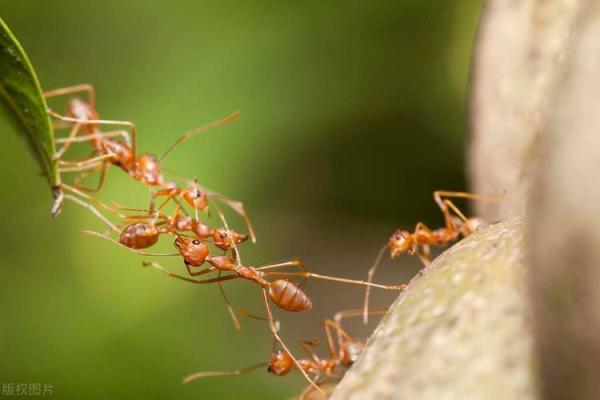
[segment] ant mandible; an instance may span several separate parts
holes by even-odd
[[[389,257],[393,260],[403,254],[407,253],[412,255],[416,254],[426,267],[430,262],[430,246],[445,247],[451,243],[471,234],[481,227],[487,224],[484,219],[476,217],[467,218],[449,198],[460,198],[493,201],[500,201],[503,196],[487,196],[464,192],[442,191],[434,191],[433,196],[435,202],[440,209],[444,217],[445,226],[437,229],[431,229],[421,222],[417,223],[413,232],[398,229],[394,232],[386,244],[381,248],[368,272],[367,282],[371,282],[374,274],[385,253],[389,248]],[[364,323],[369,319],[366,312],[369,303],[370,287],[367,285],[364,302]]]

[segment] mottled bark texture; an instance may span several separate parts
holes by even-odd
[[[479,215],[493,221],[524,214],[528,205],[528,196],[533,179],[535,166],[540,156],[540,145],[544,132],[545,116],[556,86],[564,72],[565,55],[571,39],[571,33],[584,2],[579,0],[489,0],[485,4],[481,18],[472,68],[470,111],[470,145],[468,158],[471,189],[474,193],[491,194],[507,193],[506,200],[499,206],[486,202],[478,202],[474,205]]]
[[[527,225],[521,218],[488,226],[450,248],[414,279],[391,307],[391,311],[379,326],[370,340],[368,349],[350,370],[336,389],[332,398],[337,400],[394,399],[532,399],[534,395],[532,380],[531,355],[532,341],[527,303],[526,276],[526,237]]]
[[[544,399],[600,399],[600,185],[598,179],[600,168],[600,1],[594,0],[584,10],[573,33],[573,40],[569,50],[564,76],[557,90],[554,103],[548,113],[546,139],[542,145],[543,154],[539,170],[539,179],[532,197],[532,222],[531,282],[535,308],[537,348],[539,357],[541,391]]]
[[[600,0],[488,0],[483,10],[474,60],[471,92],[469,172],[473,192],[487,194],[508,193],[500,206],[477,202],[477,214],[491,221],[507,221],[489,226],[451,247],[408,286],[377,329],[360,359],[337,387],[333,399],[600,399],[600,208],[600,184],[596,176],[600,170]]]

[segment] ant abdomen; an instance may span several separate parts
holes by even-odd
[[[159,233],[155,226],[141,222],[128,225],[122,232],[119,239],[120,243],[132,249],[142,249],[150,247],[157,243],[159,237]]]
[[[269,287],[269,295],[274,304],[287,311],[294,312],[304,312],[312,309],[312,302],[308,296],[294,283],[288,280],[283,279],[279,279],[272,282]]]

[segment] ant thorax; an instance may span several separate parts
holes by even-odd
[[[135,178],[140,180],[146,184],[152,186],[157,185],[161,185],[163,182],[163,178],[161,174],[161,166],[160,162],[156,158],[156,157],[150,154],[142,154],[136,162],[134,174]]]

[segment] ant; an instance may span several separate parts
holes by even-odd
[[[172,182],[165,182],[162,173],[162,163],[165,158],[175,147],[193,136],[236,120],[241,116],[238,111],[224,118],[184,133],[158,158],[150,154],[137,155],[136,125],[132,122],[126,121],[100,120],[95,107],[95,91],[92,85],[84,84],[70,87],[57,89],[43,93],[45,98],[87,92],[87,101],[79,98],[71,98],[67,105],[67,117],[48,109],[48,113],[62,123],[73,124],[70,134],[66,138],[56,140],[64,143],[54,156],[55,161],[59,163],[59,172],[83,172],[76,180],[77,181],[89,171],[102,170],[97,188],[88,188],[75,185],[77,189],[90,192],[96,192],[102,189],[110,165],[118,166],[136,180],[140,181],[147,186],[159,186],[160,188],[152,198],[153,203],[156,196],[165,195],[171,197],[180,195],[196,212],[206,210],[207,203],[206,198],[211,197],[221,200],[244,218],[253,242],[257,241],[254,232],[242,203],[202,188],[194,182],[183,188]],[[85,160],[77,161],[65,161],[61,158],[73,142],[90,141],[99,155]],[[55,189],[56,199],[52,209],[52,215],[58,215],[62,201],[62,189],[72,191],[70,186],[62,184]],[[100,131],[99,125],[117,125],[129,127],[131,134],[131,141],[126,130],[104,133]],[[123,141],[113,140],[112,136],[123,136]],[[86,136],[77,136],[80,131],[86,132]]]
[[[393,260],[403,254],[407,253],[412,255],[416,254],[426,267],[430,262],[430,246],[445,247],[451,243],[471,234],[488,223],[480,217],[467,218],[449,198],[461,198],[494,201],[500,201],[503,197],[481,195],[463,192],[443,191],[434,191],[433,196],[435,202],[440,209],[444,217],[445,227],[432,230],[421,222],[417,223],[413,232],[398,229],[391,236],[387,244],[382,247],[369,270],[367,281],[371,282],[374,274],[385,252],[389,249],[390,260]],[[366,286],[364,308],[365,312],[363,317],[365,324],[368,319],[367,311],[369,302],[370,287]]]
[[[143,266],[154,268],[171,277],[195,284],[208,284],[217,283],[236,328],[239,330],[239,322],[220,283],[236,279],[242,279],[251,281],[260,286],[263,302],[265,308],[270,329],[275,339],[292,358],[295,364],[303,371],[279,335],[276,326],[268,299],[281,309],[291,312],[305,312],[312,309],[312,301],[300,286],[285,278],[318,279],[374,287],[387,290],[402,290],[405,285],[388,286],[357,280],[335,277],[308,272],[300,260],[295,260],[256,267],[242,265],[235,243],[232,244],[232,256],[222,255],[213,256],[209,254],[208,246],[202,241],[196,238],[176,235],[175,246],[183,259],[190,278],[167,270],[155,262],[143,262]],[[98,232],[84,231],[83,234],[98,236],[117,244],[138,255],[171,256],[175,254],[155,254],[142,252],[128,247]],[[214,272],[218,273],[216,277],[204,279],[192,278]],[[212,266],[195,272],[191,267],[197,267],[202,265],[207,262]],[[297,268],[299,272],[275,271],[286,267]],[[303,372],[306,379],[314,385],[307,373]],[[277,278],[272,281],[268,278]]]
[[[268,372],[278,376],[285,376],[295,368],[311,376],[318,388],[328,379],[341,379],[341,368],[348,368],[355,362],[364,348],[364,342],[349,335],[342,325],[343,318],[362,316],[363,309],[353,309],[339,312],[334,315],[333,319],[324,319],[323,328],[327,342],[328,354],[326,358],[319,357],[313,349],[319,345],[319,340],[306,340],[300,341],[300,345],[308,357],[299,359],[294,363],[292,355],[287,351],[276,348],[276,343],[273,344],[272,353],[268,362],[263,362],[247,367],[232,371],[212,371],[198,372],[187,376],[182,380],[185,384],[202,378],[220,376],[236,376],[246,374],[266,366]],[[387,313],[387,308],[373,308],[368,310],[368,314],[383,314]],[[303,399],[313,390],[313,386],[309,385],[303,391],[299,398]],[[256,319],[266,320],[264,318],[246,313],[246,315]]]
[[[185,264],[189,274],[193,276],[197,274],[191,270],[189,266],[199,266],[206,261],[209,251],[206,240],[211,240],[214,246],[226,252],[230,249],[234,255],[230,260],[239,260],[236,245],[241,243],[248,239],[248,235],[240,234],[229,228],[226,220],[221,210],[215,204],[214,206],[225,227],[212,229],[198,219],[190,218],[178,203],[173,216],[169,216],[160,211],[154,211],[154,215],[125,215],[113,208],[96,199],[71,187],[74,192],[89,201],[86,202],[75,196],[65,193],[66,197],[87,208],[103,221],[106,225],[118,235],[118,240],[114,240],[106,234],[90,231],[84,231],[83,234],[100,236],[140,255],[147,256],[184,256]],[[179,251],[178,253],[152,253],[139,251],[157,243],[161,234],[168,234],[176,237],[175,246]],[[127,224],[121,231],[100,213],[92,204],[93,202],[126,221],[137,220],[138,222]],[[241,330],[239,322],[219,281],[216,281],[237,330]],[[195,234],[194,238],[182,235],[180,231],[189,231]],[[118,207],[123,210],[138,211],[149,211],[144,209]],[[180,213],[180,209],[184,211],[185,215]]]
[[[211,240],[213,245],[222,250],[227,251],[233,248],[237,244],[245,242],[250,237],[246,234],[241,234],[226,227],[221,227],[213,229],[196,217],[192,218],[185,213],[181,213],[182,207],[178,204],[172,217],[159,210],[151,211],[154,215],[122,216],[125,220],[135,220],[139,221],[128,225],[120,232],[119,239],[119,243],[131,249],[143,249],[153,246],[158,240],[160,234],[171,234],[180,237],[178,233],[185,232],[189,232],[194,234],[197,241]],[[121,207],[121,209],[132,211],[149,211],[144,209],[126,208]],[[225,224],[226,222],[219,209],[219,215]],[[115,209],[114,213],[120,214]],[[149,222],[144,222],[144,220],[149,220]]]

